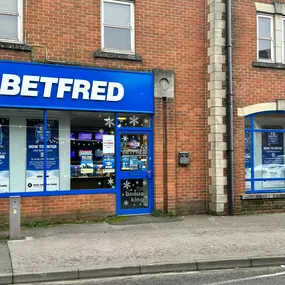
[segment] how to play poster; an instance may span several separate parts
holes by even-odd
[[[283,156],[284,152],[283,139],[283,133],[276,132],[272,131],[273,132],[266,132],[262,133],[262,171],[263,175],[262,178],[284,178],[284,160]],[[284,181],[280,180],[280,181],[277,180],[273,181],[268,180],[263,182],[263,188],[275,188],[284,187]],[[267,129],[282,129],[282,127],[272,126],[266,126]]]
[[[46,188],[48,191],[55,190],[59,190],[59,156],[58,133],[58,121],[54,120],[49,120],[47,124],[46,133],[44,133],[44,125],[43,120],[39,119],[26,119],[27,147],[27,154],[26,177],[26,191],[30,192],[39,191],[43,191],[44,181],[44,140],[46,136]]]
[[[4,193],[9,192],[9,119],[5,118],[0,118],[0,193]]]

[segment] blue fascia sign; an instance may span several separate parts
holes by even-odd
[[[32,63],[28,63],[5,61],[0,61],[0,107],[49,109],[99,111],[122,112],[153,113],[154,109],[154,93],[153,74],[149,72],[134,72],[100,69],[57,65]]]

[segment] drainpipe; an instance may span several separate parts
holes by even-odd
[[[231,0],[226,0],[226,37],[227,59],[227,134],[228,138],[227,145],[228,174],[228,211],[230,216],[234,216],[234,179],[233,175],[234,173],[233,168],[234,170],[233,155],[233,93],[232,70],[232,29]]]

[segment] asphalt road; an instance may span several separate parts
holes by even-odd
[[[148,275],[115,278],[69,281],[41,283],[29,283],[24,285],[30,285],[34,284],[43,285],[193,285],[238,285],[285,285],[285,267],[273,267],[271,268],[257,268],[243,269],[225,270],[192,272]]]

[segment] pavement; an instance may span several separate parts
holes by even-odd
[[[44,228],[27,229],[22,231],[24,239],[17,241],[8,241],[9,252],[4,242],[0,242],[0,265],[0,284],[46,281],[113,276],[144,274],[163,272],[190,271],[213,269],[253,267],[262,266],[285,265],[285,213],[278,214],[226,217],[216,217],[203,215],[191,216],[180,218],[157,218],[148,216],[132,217],[116,223],[69,224]]]

